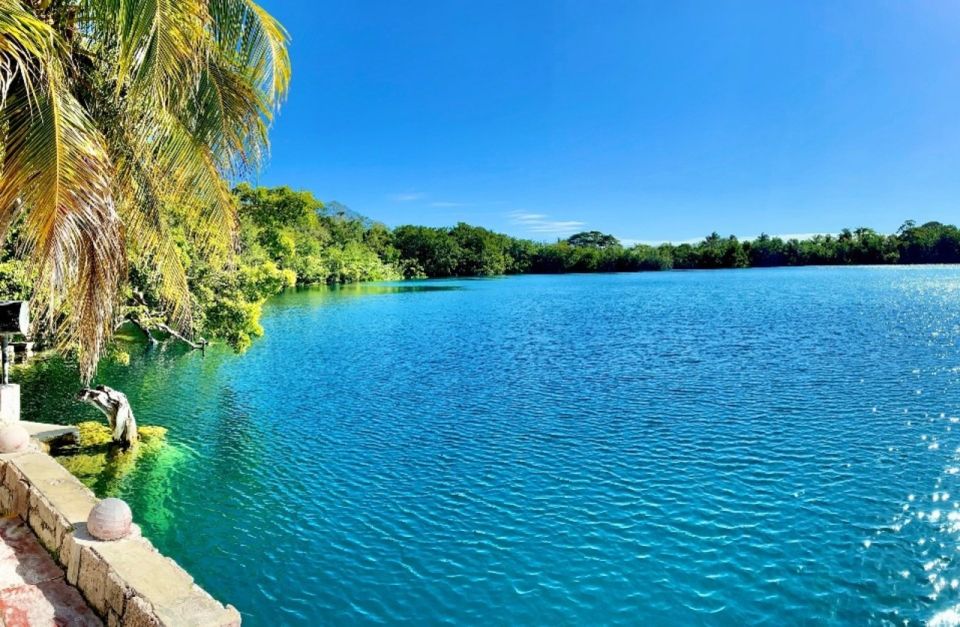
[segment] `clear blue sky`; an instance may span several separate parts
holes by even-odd
[[[323,200],[336,200],[391,226],[405,223],[451,225],[462,220],[519,236],[550,240],[576,230],[597,229],[631,241],[687,240],[716,231],[740,236],[834,232],[844,227],[869,226],[890,233],[906,218],[960,222],[960,4],[953,1],[845,1],[439,0],[360,0],[354,1],[262,0],[291,32],[294,73],[291,93],[274,128],[272,158],[258,182],[310,190]]]

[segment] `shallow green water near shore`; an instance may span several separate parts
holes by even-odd
[[[960,267],[892,268],[825,268],[574,276],[538,276],[304,290],[279,296],[264,310],[265,335],[242,357],[217,348],[204,355],[172,347],[133,346],[130,366],[105,366],[99,379],[128,393],[141,423],[168,426],[170,446],[142,456],[135,468],[108,472],[93,482],[98,491],[128,498],[147,534],[215,596],[240,608],[249,625],[408,622],[605,624],[778,623],[807,620],[830,624],[925,621],[960,605]],[[97,416],[69,400],[75,385],[54,363],[37,369],[25,384],[25,412],[30,419],[72,422]]]

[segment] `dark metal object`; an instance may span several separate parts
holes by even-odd
[[[18,334],[27,335],[29,328],[29,305],[27,301],[7,301],[5,302],[0,302],[0,334],[9,335]]]

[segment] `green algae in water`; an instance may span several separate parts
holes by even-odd
[[[57,457],[57,461],[100,497],[124,496],[130,478],[135,475],[138,489],[152,495],[146,508],[140,512],[143,521],[160,530],[166,529],[172,522],[169,512],[162,506],[163,499],[172,493],[168,475],[186,458],[185,453],[166,439],[167,429],[157,426],[139,426],[140,442],[135,446],[125,450],[112,444],[110,428],[101,422],[86,421],[78,424],[81,446],[77,453]]]
[[[181,469],[188,458],[187,449],[167,437],[167,429],[159,426],[141,425],[138,430],[142,439],[137,447],[126,451],[111,445],[110,431],[101,413],[94,408],[75,399],[83,385],[75,363],[55,352],[39,355],[27,365],[19,365],[14,368],[12,380],[21,385],[22,416],[25,420],[78,426],[81,433],[81,448],[77,452],[58,455],[57,460],[99,497],[120,497],[134,505],[135,518],[148,536],[158,537],[169,529],[173,521],[169,506],[174,491],[170,476]],[[130,355],[141,361],[149,354],[149,364],[156,370],[157,358],[177,360],[186,352],[175,347],[152,350],[150,346],[132,336],[121,336],[109,358],[102,362],[95,383],[103,382],[124,391],[123,378],[132,376],[136,366],[130,367]],[[138,420],[150,419],[150,407],[140,399],[136,399],[133,411]]]
[[[135,483],[145,482],[153,486],[161,486],[165,483],[163,475],[178,464],[184,457],[184,453],[167,440],[167,429],[159,426],[141,425],[138,430],[142,441],[135,447],[125,451],[111,444],[111,431],[98,410],[76,400],[76,394],[83,387],[76,365],[56,352],[37,357],[27,365],[16,366],[13,379],[21,385],[23,419],[56,424],[74,424],[80,429],[80,451],[57,456],[58,461],[100,497],[122,496],[131,475],[146,473],[149,477],[138,477]],[[107,373],[126,369],[128,358],[110,359],[103,363],[101,371]],[[111,351],[111,355],[128,355],[127,350],[142,350],[142,344],[130,341],[123,341],[117,344],[123,349]]]
[[[104,444],[110,438],[106,421],[98,410],[75,399],[83,385],[75,363],[61,355],[52,352],[39,355],[26,365],[16,365],[12,374],[13,381],[21,385],[22,418],[31,421],[80,426],[84,430],[83,449],[74,454],[65,453],[56,459],[100,497],[117,497],[126,500],[134,511],[134,519],[142,528],[145,535],[165,550],[164,538],[175,530],[174,519],[178,477],[184,475],[198,456],[192,452],[198,444],[190,438],[183,439],[183,426],[175,421],[166,438],[151,432],[151,425],[167,425],[168,420],[182,411],[180,398],[171,397],[169,391],[183,388],[168,376],[192,363],[199,369],[191,378],[194,385],[215,375],[224,357],[233,357],[233,352],[213,346],[203,354],[174,341],[152,346],[140,336],[122,329],[107,358],[100,365],[92,385],[105,384],[129,395],[142,439],[137,452],[125,452],[108,447],[92,448],[93,443]],[[154,390],[154,395],[143,394],[145,385]]]
[[[123,449],[113,444],[109,427],[102,423],[86,421],[77,425],[80,431],[80,450],[76,453],[57,457],[59,462],[86,485],[101,497],[113,496],[119,492],[119,483],[135,468],[139,460],[162,454],[164,448],[169,446],[166,440],[166,428],[146,426],[139,428],[140,443],[128,449]]]

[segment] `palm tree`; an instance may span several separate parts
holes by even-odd
[[[229,257],[236,231],[235,207],[230,184],[258,167],[267,151],[267,127],[288,87],[290,72],[286,31],[253,0],[0,0],[0,238],[16,229],[21,252],[35,278],[34,309],[62,345],[77,349],[83,376],[89,380],[114,327],[119,292],[124,283],[129,256],[149,263],[157,272],[160,293],[175,320],[185,323],[190,315],[186,275],[172,231],[187,232],[208,254]]]

